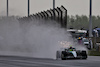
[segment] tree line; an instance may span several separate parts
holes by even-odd
[[[70,17],[68,14],[67,19],[67,28],[71,28],[80,29],[84,28],[82,29],[89,29],[89,16],[83,15],[79,16],[81,15],[74,15],[76,16],[71,15]],[[100,16],[92,16],[92,28],[97,27],[99,27],[100,29]]]

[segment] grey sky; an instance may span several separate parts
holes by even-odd
[[[56,7],[59,6],[64,5],[64,6],[68,11],[68,15],[77,15],[75,14],[82,15],[89,15],[89,0],[56,0]],[[27,0],[9,0],[9,6],[10,10],[9,8],[9,14],[11,15],[26,16],[27,16]],[[31,5],[30,3],[31,7],[30,14],[31,14],[45,10],[52,8],[52,1],[54,0],[29,0],[31,1]],[[92,14],[95,15],[100,15],[100,6],[99,8],[100,4],[99,5],[100,1],[100,0],[92,0],[93,2],[93,10]],[[6,0],[0,0],[0,16],[5,16],[6,14]]]

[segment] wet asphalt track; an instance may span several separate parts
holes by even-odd
[[[25,57],[21,57],[7,56],[0,56],[0,67],[100,67],[100,57],[93,56],[89,56],[87,60],[82,60],[78,59],[76,60],[77,59],[73,60],[75,59],[67,60],[61,60],[47,59],[35,58]]]

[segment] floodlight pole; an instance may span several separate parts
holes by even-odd
[[[53,0],[53,10],[55,7],[55,0]]]
[[[29,18],[30,10],[30,0],[28,0],[28,16]]]
[[[92,37],[92,0],[90,0],[90,10],[89,21],[89,37]]]
[[[53,0],[53,11],[54,15],[53,19],[55,19],[55,0]]]
[[[8,16],[8,0],[7,1],[7,18]]]

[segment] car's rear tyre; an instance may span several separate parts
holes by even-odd
[[[66,60],[66,58],[64,58],[64,54],[61,54],[61,58],[62,60]]]
[[[65,55],[66,57],[66,52],[64,51],[62,51],[61,58],[62,60],[66,60]]]
[[[56,54],[56,60],[58,60],[59,56],[59,51],[57,51]]]

